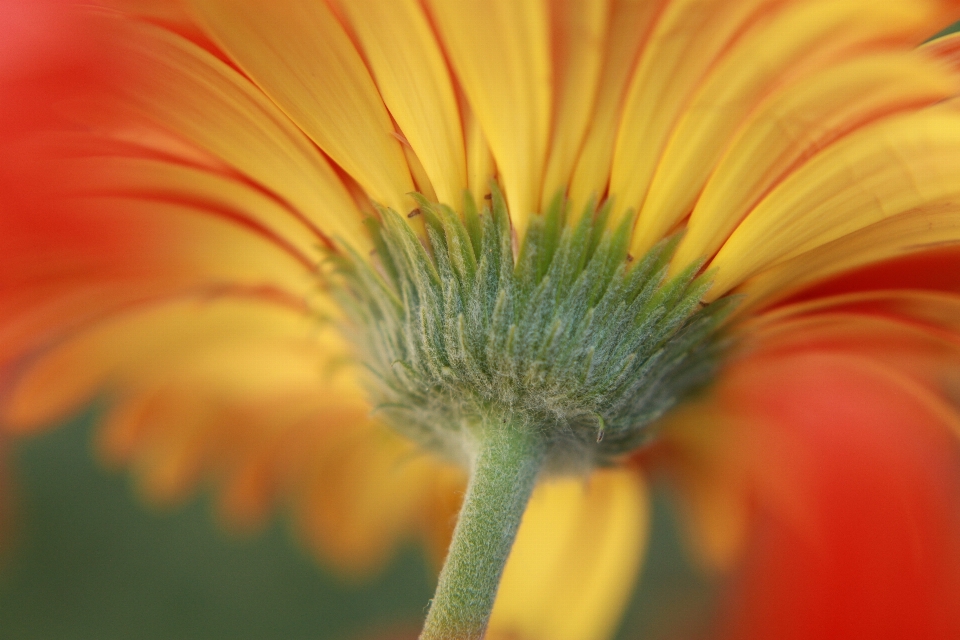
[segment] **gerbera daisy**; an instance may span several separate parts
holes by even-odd
[[[258,521],[278,500],[291,500],[304,531],[326,558],[356,571],[376,564],[404,534],[422,533],[446,556],[421,638],[480,638],[487,632],[546,638],[604,638],[614,628],[643,551],[647,472],[658,469],[673,479],[690,520],[693,543],[710,566],[739,569],[739,589],[753,606],[729,618],[731,635],[954,637],[960,561],[960,456],[956,444],[960,241],[960,71],[953,37],[917,45],[960,16],[960,4],[946,0],[557,0],[102,1],[97,8],[4,2],[5,29],[16,12],[69,26],[72,60],[36,28],[11,45],[9,80],[0,270],[0,360],[3,364],[2,424],[13,434],[50,424],[102,392],[111,400],[99,443],[108,460],[132,465],[149,497],[171,501],[208,477],[222,485],[223,513],[240,525]]]

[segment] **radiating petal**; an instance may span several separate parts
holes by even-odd
[[[61,208],[34,212],[33,216],[4,218],[3,242],[5,269],[0,277],[0,312],[4,318],[0,331],[0,357],[8,363],[107,316],[135,305],[186,295],[193,296],[252,289],[296,305],[316,295],[315,261],[300,254],[296,248],[240,212],[130,195],[75,198],[61,203]]]
[[[526,512],[503,577],[490,623],[490,632],[493,637],[549,638],[553,640],[600,640],[609,637],[615,628],[637,574],[646,541],[649,506],[645,488],[639,475],[630,470],[597,471],[586,480],[571,479],[546,482],[537,488]]]
[[[759,331],[766,335],[768,328],[789,319],[809,315],[854,314],[895,319],[936,332],[949,341],[957,342],[960,331],[960,296],[959,292],[915,289],[882,289],[855,291],[803,299],[771,309],[742,323],[743,332]]]
[[[745,0],[741,2],[705,3],[699,0],[674,0],[665,6],[631,77],[624,104],[611,167],[610,192],[616,199],[616,210],[619,214],[642,206],[650,182],[673,127],[699,83],[727,46],[744,28],[756,13],[771,10],[775,0]]]
[[[733,133],[772,88],[799,77],[801,82],[814,84],[816,80],[801,77],[811,72],[833,64],[854,52],[881,42],[888,46],[901,42],[912,44],[937,27],[930,24],[934,7],[928,2],[892,2],[877,4],[869,0],[821,0],[811,2],[791,3],[760,18],[718,59],[697,88],[676,124],[660,159],[638,218],[632,248],[635,254],[642,254],[661,238],[689,212]]]
[[[897,257],[947,245],[960,245],[960,207],[951,204],[938,207],[921,208],[876,223],[799,255],[789,260],[778,263],[746,281],[738,290],[749,297],[748,305],[741,312],[786,298],[812,283],[868,265]]]
[[[949,328],[926,322],[934,318],[923,317],[928,311],[920,308],[920,304],[935,305],[941,312],[955,314],[960,308],[960,299],[932,298],[922,301],[900,292],[887,292],[888,299],[851,299],[845,304],[842,296],[835,299],[836,308],[809,309],[808,305],[796,305],[796,315],[787,315],[791,310],[786,308],[773,315],[768,324],[761,319],[749,328],[761,337],[765,357],[788,357],[801,353],[826,352],[868,358],[902,374],[934,395],[954,401],[959,397],[960,377],[957,366],[960,361],[960,333],[957,326]],[[960,436],[960,421],[954,412],[944,417],[943,422],[951,426]]]
[[[74,161],[69,172],[69,180],[74,184],[65,184],[64,188],[76,193],[134,198],[179,204],[210,210],[212,215],[231,216],[240,223],[245,223],[287,247],[310,266],[320,259],[319,247],[323,242],[323,236],[294,210],[241,180],[185,165],[149,159],[107,156]]]
[[[108,7],[132,15],[166,24],[180,24],[190,22],[190,17],[181,4],[176,0],[98,0],[98,5]]]
[[[775,93],[760,105],[731,143],[706,185],[690,217],[685,235],[674,259],[676,268],[713,254],[743,217],[786,173],[826,146],[864,124],[909,109],[914,109],[948,98],[960,89],[960,80],[955,73],[927,57],[905,52],[878,52],[865,55],[835,66]],[[808,263],[821,264],[817,259]]]
[[[132,70],[135,81],[119,84],[116,95],[102,106],[112,133],[117,121],[132,120],[143,129],[157,128],[201,148],[286,201],[330,237],[362,249],[369,246],[355,205],[339,179],[324,158],[280,110],[243,76],[215,57],[182,38],[157,28],[128,21],[119,21],[115,41],[116,53]]]
[[[960,196],[960,183],[955,179],[960,173],[960,112],[950,103],[923,111],[894,117],[862,129],[830,146],[781,183],[751,212],[725,243],[710,265],[717,270],[715,283],[708,295],[712,300],[769,265],[784,261],[873,224],[920,207],[929,208],[945,205]]]
[[[602,199],[606,191],[624,96],[631,71],[665,1],[629,0],[614,0],[610,9],[608,32],[604,41],[603,61],[594,109],[570,182],[568,194],[573,219],[579,216],[591,198]]]
[[[210,39],[204,33],[185,5],[179,0],[95,0],[94,4],[98,7],[105,7],[121,13],[125,16],[132,17],[155,24],[184,37],[200,46],[212,54],[226,61],[226,57]]]
[[[462,127],[453,86],[443,55],[419,3],[414,0],[400,0],[389,2],[378,0],[347,0],[340,3],[358,37],[383,99],[392,116],[422,163],[440,201],[459,208],[463,190],[466,186],[466,166]]]
[[[538,207],[550,128],[552,83],[549,44],[549,20],[543,0],[520,2],[512,0],[431,0],[428,3],[440,35],[462,88],[491,148],[510,209],[512,222],[518,237],[522,238],[526,228],[528,216],[538,211]]]
[[[797,293],[795,297],[802,299],[814,299],[852,292],[891,289],[912,289],[922,293],[927,291],[960,293],[960,284],[954,276],[960,269],[960,246],[949,245],[942,247],[931,247],[926,250],[879,262],[845,272],[810,286]]]
[[[553,116],[548,159],[546,164],[539,210],[544,211],[556,194],[565,192],[592,113],[601,75],[603,46],[606,39],[610,14],[610,0],[562,0],[551,4],[551,38],[554,79]]]
[[[113,218],[128,227],[135,220],[141,234],[155,233],[157,236],[141,243],[140,249],[155,251],[154,255],[144,255],[130,266],[159,275],[164,272],[170,285],[178,284],[184,291],[205,285],[273,287],[299,297],[307,296],[316,286],[315,261],[301,254],[293,247],[255,222],[229,210],[221,211],[203,206],[128,196],[78,198],[75,205],[89,214],[105,219]],[[132,280],[136,272],[124,274]]]
[[[665,439],[655,457],[678,491],[682,510],[688,517],[694,548],[710,568],[729,569],[746,547],[759,493],[796,525],[803,525],[804,501],[797,490],[803,479],[795,474],[799,464],[769,464],[765,461],[789,455],[789,447],[767,415],[753,411],[758,404],[743,397],[776,392],[765,385],[793,384],[793,380],[768,379],[770,369],[789,373],[794,363],[821,358],[826,376],[834,365],[861,367],[891,381],[903,393],[921,399],[943,430],[960,435],[960,416],[955,405],[960,384],[957,372],[960,361],[960,298],[954,295],[900,291],[853,293],[789,305],[740,323],[736,334],[748,348],[733,360],[710,394],[686,405],[669,415],[663,426]],[[793,394],[818,393],[797,380]]]
[[[293,508],[301,534],[323,561],[346,573],[359,573],[377,567],[405,534],[418,528],[419,504],[434,482],[439,466],[415,453],[413,446],[369,419],[370,410],[349,359],[346,347],[331,328],[308,330],[306,338],[301,331],[234,329],[210,323],[210,318],[201,313],[189,331],[213,333],[200,342],[184,341],[189,332],[170,330],[152,337],[165,351],[151,356],[138,349],[133,372],[115,371],[114,395],[119,397],[98,437],[100,453],[111,465],[131,467],[142,493],[153,502],[168,503],[181,500],[202,483],[213,483],[218,490],[221,516],[231,525],[247,529],[259,525],[270,512],[287,504]],[[114,331],[110,336],[132,346]]]
[[[478,203],[486,196],[490,194],[491,182],[496,173],[496,168],[488,141],[483,131],[481,124],[465,99],[461,94],[460,102],[463,115],[468,176],[468,188],[474,199]]]
[[[234,341],[270,339],[288,343],[287,348],[295,349],[316,340],[313,334],[315,320],[303,311],[256,295],[226,297],[206,302],[201,298],[186,298],[165,303],[143,304],[60,337],[22,362],[5,390],[2,423],[9,429],[22,430],[49,423],[75,409],[95,392],[106,387],[120,388],[168,368],[176,371],[180,359],[188,358],[192,353]],[[254,377],[254,369],[235,371],[236,376]]]
[[[97,437],[101,456],[112,466],[130,466],[143,493],[153,502],[168,503],[182,499],[204,481],[214,480],[223,486],[222,509],[229,520],[248,527],[258,524],[284,493],[290,494],[289,484],[302,470],[302,456],[295,455],[296,447],[305,452],[324,446],[333,431],[345,423],[361,424],[366,420],[367,408],[361,392],[350,378],[323,369],[323,358],[332,359],[338,354],[291,348],[285,341],[251,333],[208,342],[189,353],[177,353],[175,366],[158,366],[137,376],[124,379],[113,392],[117,399]],[[316,394],[318,384],[332,391],[328,394]]]
[[[247,528],[257,525],[276,506],[292,502],[307,540],[323,559],[348,572],[366,571],[378,565],[404,535],[420,529],[421,503],[430,501],[439,466],[414,454],[412,446],[369,420],[370,412],[343,341],[330,325],[319,325],[316,317],[252,296],[245,298],[230,296],[141,306],[76,333],[24,362],[4,402],[4,427],[19,429],[46,422],[81,403],[96,389],[107,390],[116,401],[99,436],[99,449],[110,464],[131,467],[142,493],[151,501],[167,503],[181,499],[203,482],[212,481],[221,488],[221,511],[228,522]]]
[[[190,4],[209,33],[237,63],[323,151],[363,186],[372,199],[402,212],[409,210],[405,194],[413,190],[413,184],[390,118],[373,81],[358,52],[329,8],[322,2],[298,3],[251,0],[192,0]]]

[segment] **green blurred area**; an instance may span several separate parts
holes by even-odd
[[[380,575],[363,584],[348,584],[327,572],[298,543],[281,517],[264,532],[246,539],[228,535],[216,527],[208,500],[202,497],[169,512],[158,512],[137,502],[127,476],[102,469],[93,460],[91,444],[92,411],[55,430],[21,443],[14,455],[16,543],[0,565],[0,640],[210,640],[335,639],[370,638],[380,629],[416,629],[432,593],[433,577],[423,556],[414,548],[405,549]],[[619,637],[650,640],[685,637],[703,628],[710,608],[711,590],[685,562],[668,505],[658,492],[651,546],[640,587],[635,593]]]

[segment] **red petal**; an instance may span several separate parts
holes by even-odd
[[[749,550],[736,578],[726,624],[726,637],[741,639],[960,638],[960,448],[950,431],[942,402],[878,364],[848,355],[810,353],[740,366],[724,384],[725,399],[763,428],[745,426],[737,435],[744,449],[755,453],[750,461],[758,516]]]
[[[960,247],[948,247],[914,254],[868,266],[849,272],[814,286],[791,298],[790,302],[814,299],[834,295],[862,291],[901,289],[911,289],[960,293],[960,279],[956,278],[960,270]]]

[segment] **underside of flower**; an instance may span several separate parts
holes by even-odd
[[[697,275],[701,264],[693,264],[671,279],[665,276],[678,236],[663,241],[637,260],[628,254],[629,229],[607,227],[608,206],[587,210],[576,225],[566,224],[567,206],[559,196],[542,216],[534,216],[515,261],[508,211],[498,189],[480,212],[468,195],[462,218],[449,206],[419,202],[428,241],[426,248],[400,214],[382,209],[381,220],[372,224],[377,247],[375,265],[357,255],[344,264],[350,294],[344,305],[352,311],[354,340],[373,376],[371,390],[376,407],[401,433],[468,465],[478,433],[505,424],[533,433],[544,444],[549,472],[578,472],[604,463],[643,444],[651,436],[649,423],[710,380],[723,345],[717,329],[731,305],[729,297],[705,306],[700,301],[710,284],[710,273]]]
[[[508,209],[497,186],[481,211],[467,194],[462,217],[450,207],[417,196],[426,242],[395,211],[384,208],[370,226],[375,245],[373,262],[358,254],[339,260],[344,281],[339,291],[352,322],[345,327],[369,371],[373,405],[399,432],[470,468],[470,483],[422,640],[482,638],[499,580],[527,502],[540,473],[583,473],[637,448],[651,437],[650,423],[710,381],[726,342],[719,331],[734,298],[701,304],[711,280],[697,261],[672,277],[666,276],[679,236],[663,240],[637,260],[628,253],[630,216],[617,226],[607,224],[610,207],[589,205],[577,222],[568,224],[566,202],[558,195],[542,216],[534,216],[516,255]]]
[[[957,274],[960,230],[960,37],[917,44],[960,17],[960,0],[673,0],[549,2],[545,0],[184,0],[180,2],[15,0],[15,5],[112,5],[110,10],[77,7],[97,71],[74,88],[74,66],[30,83],[0,67],[0,426],[24,433],[69,414],[99,392],[117,399],[105,423],[111,458],[134,467],[151,495],[178,497],[204,477],[223,484],[224,503],[247,519],[258,519],[288,493],[307,533],[328,558],[368,567],[409,531],[445,544],[456,489],[436,480],[442,465],[380,430],[381,422],[470,471],[468,489],[422,639],[481,639],[533,485],[547,474],[568,474],[579,492],[618,465],[629,483],[621,499],[603,497],[607,522],[563,496],[550,508],[590,543],[571,571],[529,569],[525,534],[566,563],[574,546],[534,504],[507,576],[492,636],[603,640],[613,630],[642,551],[648,502],[630,451],[659,436],[665,445],[639,457],[675,472],[711,563],[727,568],[748,540],[760,540],[781,566],[788,600],[808,557],[809,530],[838,514],[843,526],[812,537],[836,547],[814,563],[808,590],[832,610],[849,607],[850,584],[881,584],[871,611],[940,609],[960,572],[915,563],[918,531],[951,537],[958,525],[935,516],[918,526],[919,505],[954,504],[952,458],[933,465],[925,448],[902,452],[925,470],[910,481],[894,441],[932,421],[956,430]],[[751,529],[755,513],[787,495],[770,510],[802,529],[783,553]],[[807,467],[846,464],[862,450],[862,484],[822,480]],[[822,616],[803,602],[796,619],[756,638],[793,629],[798,637],[834,637],[803,625]],[[77,40],[50,36],[37,25],[37,52],[58,41],[56,57],[75,58]],[[810,350],[807,372],[768,359]],[[847,513],[863,494],[877,497],[873,517]],[[835,565],[862,574],[853,582],[830,579]],[[315,267],[325,254],[338,268],[328,281]],[[903,414],[878,409],[891,391]],[[854,561],[863,545],[881,564]],[[571,582],[562,598],[553,598],[553,583]],[[351,365],[364,364],[366,395]],[[898,511],[884,497],[908,495]],[[880,629],[883,615],[857,615]],[[804,483],[825,500],[807,502]],[[707,395],[685,400],[718,377]],[[748,347],[726,357],[733,339]]]

